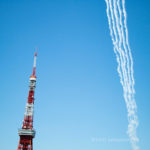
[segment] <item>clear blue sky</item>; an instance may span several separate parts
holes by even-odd
[[[0,149],[7,150],[12,150],[17,149],[19,138],[17,133],[22,124],[28,92],[28,83],[29,77],[32,72],[33,59],[35,47],[38,47],[37,74],[37,85],[35,99],[35,105],[34,126],[37,132],[34,142],[34,150],[131,150],[130,143],[126,141],[120,142],[97,141],[92,141],[92,138],[105,139],[127,139],[127,116],[125,103],[123,97],[122,89],[117,71],[117,65],[111,39],[109,33],[108,23],[105,8],[106,10],[105,0],[10,0],[0,0],[0,92],[0,135]],[[139,145],[142,150],[150,150],[150,118],[150,95],[149,93],[150,85],[150,17],[149,0],[126,0],[126,7],[128,18],[129,39],[134,60],[134,69],[136,96],[136,101],[138,106],[139,126],[137,133],[140,139]]]

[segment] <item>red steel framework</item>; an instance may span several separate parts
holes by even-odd
[[[33,128],[33,119],[34,103],[34,93],[36,85],[36,77],[35,73],[36,65],[37,52],[35,52],[33,68],[33,72],[31,76],[30,76],[29,93],[27,103],[25,108],[25,112],[24,117],[22,128],[18,130],[18,135],[19,133],[20,138],[17,150],[33,150],[33,139],[35,136],[35,130]]]

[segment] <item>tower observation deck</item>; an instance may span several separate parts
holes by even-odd
[[[35,133],[36,133],[33,127],[33,121],[34,105],[34,96],[36,84],[36,74],[35,76],[36,64],[37,52],[35,52],[33,68],[33,72],[31,76],[30,75],[29,91],[26,107],[25,105],[25,111],[24,118],[22,126],[22,128],[18,130],[18,135],[19,133],[20,138],[17,150],[33,150],[33,138],[35,137]]]

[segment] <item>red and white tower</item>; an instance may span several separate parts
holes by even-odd
[[[33,139],[35,136],[35,130],[33,128],[33,118],[34,102],[34,96],[36,84],[36,75],[35,77],[36,64],[37,52],[35,52],[33,68],[33,72],[31,76],[30,76],[29,93],[26,106],[25,108],[25,112],[24,117],[22,128],[18,130],[18,135],[19,133],[20,138],[17,150],[33,150]]]

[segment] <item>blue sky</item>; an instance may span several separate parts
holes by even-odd
[[[122,89],[117,71],[117,65],[115,56],[109,31],[106,13],[106,5],[104,0],[51,0],[47,1],[41,0],[0,0],[0,69],[1,67],[0,76],[0,116],[1,120],[0,127],[0,141],[1,149],[9,150],[10,149],[17,149],[19,138],[16,130],[21,127],[28,93],[28,85],[29,77],[32,72],[32,67],[35,47],[38,47],[37,74],[37,85],[35,97],[35,104],[34,127],[37,133],[34,142],[34,150],[50,149],[57,150],[101,150],[99,149],[108,150],[131,150],[131,146],[129,142],[125,141],[128,137],[126,133],[127,129],[127,115],[125,102],[124,102]],[[132,51],[134,62],[134,71],[136,96],[135,95],[138,108],[139,124],[137,132],[140,139],[139,145],[141,149],[150,150],[150,145],[149,141],[150,137],[150,121],[149,117],[150,113],[149,105],[150,73],[149,69],[150,63],[150,43],[150,19],[149,6],[150,2],[147,0],[126,0],[126,8],[128,16],[128,21],[129,39]],[[120,139],[125,140],[122,142],[110,142],[109,139]],[[93,141],[93,137],[99,139],[99,141]],[[102,139],[108,139],[105,141],[100,141]]]

